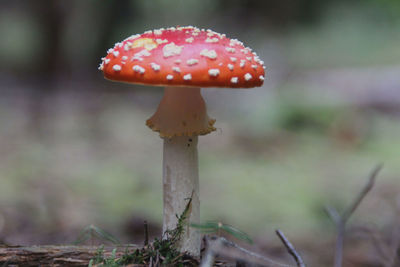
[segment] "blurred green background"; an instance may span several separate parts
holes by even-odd
[[[93,224],[107,230],[125,242],[137,242],[142,239],[142,222],[147,219],[153,227],[152,235],[159,234],[162,214],[161,170],[162,154],[162,140],[145,126],[145,121],[155,110],[162,96],[162,88],[113,83],[105,80],[97,67],[108,48],[128,36],[154,28],[191,25],[211,29],[242,41],[256,51],[267,67],[264,87],[249,90],[203,89],[210,116],[217,119],[217,132],[201,137],[199,143],[202,219],[221,221],[232,225],[250,234],[261,248],[275,242],[274,229],[279,227],[301,246],[332,239],[334,227],[324,212],[324,205],[329,204],[341,209],[352,199],[365,182],[370,170],[380,161],[385,164],[377,185],[355,214],[354,221],[361,225],[369,225],[388,233],[398,213],[400,158],[400,0],[354,0],[350,1],[316,0],[150,0],[143,1],[47,0],[24,1],[0,1],[0,241],[10,244],[47,244],[72,242],[86,225]]]

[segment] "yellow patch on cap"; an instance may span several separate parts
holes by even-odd
[[[136,40],[132,43],[131,47],[134,48],[144,47],[146,50],[150,51],[156,48],[158,45],[153,39],[149,38],[141,38]]]

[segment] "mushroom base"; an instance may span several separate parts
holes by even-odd
[[[146,121],[146,125],[154,131],[159,132],[161,137],[165,137],[170,138],[176,136],[190,136],[205,135],[217,129],[213,127],[215,120],[208,117],[206,110],[206,104],[200,93],[200,88],[186,87],[165,87],[164,95],[154,115]]]

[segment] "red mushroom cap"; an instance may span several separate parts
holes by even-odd
[[[103,71],[105,77],[111,80],[162,86],[223,87],[250,88],[263,85],[265,73],[263,63],[255,53],[241,42],[235,39],[230,39],[223,35],[210,30],[203,30],[190,26],[148,31],[140,35],[134,35],[115,45],[113,49],[110,49],[100,65],[99,69]]]

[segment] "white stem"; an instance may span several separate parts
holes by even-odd
[[[185,231],[181,239],[180,250],[189,252],[192,255],[198,257],[200,254],[200,233],[195,229],[189,226],[190,223],[199,223],[200,219],[199,192],[198,159],[197,146],[198,140],[197,136],[190,137],[186,136],[179,136],[181,137],[164,138],[163,167],[163,199],[164,203],[163,218],[163,231],[175,229],[177,225],[177,217],[182,214],[191,195],[192,199],[191,209],[188,214],[188,224],[185,228]]]

